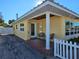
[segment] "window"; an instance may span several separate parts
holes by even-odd
[[[20,31],[24,31],[24,24],[22,22],[20,25]]]
[[[65,21],[65,29],[66,35],[70,35],[77,34],[79,33],[79,22],[72,21],[66,20]],[[68,32],[68,30],[69,30],[69,31]]]
[[[65,20],[65,27],[66,35],[73,35],[74,34],[73,29],[74,31],[73,22],[69,20]]]
[[[21,25],[20,23],[20,27],[24,26],[23,22]]]
[[[24,28],[20,28],[20,31],[24,31]]]
[[[66,28],[72,28],[73,26],[73,22],[66,20],[65,23]]]
[[[18,29],[17,26],[16,24],[16,29]]]

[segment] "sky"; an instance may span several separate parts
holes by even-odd
[[[3,17],[3,18],[7,24],[8,20],[15,19],[16,19],[16,14],[17,12],[19,17],[30,10],[34,8],[33,7],[37,6],[38,4],[43,3],[41,2],[45,0],[0,0],[0,12],[2,13]],[[55,2],[59,3],[64,6],[70,9],[71,10],[76,11],[74,12],[79,13],[79,0],[55,0]]]

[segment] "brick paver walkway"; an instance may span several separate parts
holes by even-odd
[[[0,59],[44,59],[44,56],[40,55],[39,53],[35,51],[26,44],[25,41],[15,36],[11,36],[10,35],[6,36],[0,36]],[[51,57],[46,58],[49,59],[55,59],[57,58]]]

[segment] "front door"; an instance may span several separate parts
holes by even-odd
[[[37,24],[33,23],[31,25],[31,37],[36,37],[36,25]]]

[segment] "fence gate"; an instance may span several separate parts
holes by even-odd
[[[74,43],[62,40],[54,39],[54,56],[56,56],[62,59],[79,59],[79,43],[78,45],[75,41]]]

